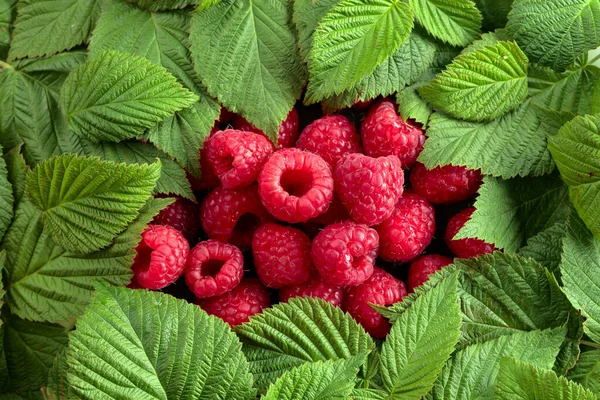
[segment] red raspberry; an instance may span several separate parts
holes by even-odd
[[[368,99],[370,100],[361,101],[357,101],[357,102],[353,104],[351,108],[356,111],[361,111],[366,109],[370,107],[374,101],[374,99]]]
[[[262,204],[258,195],[256,185],[233,189],[220,187],[210,192],[201,205],[201,220],[204,231],[212,239],[230,243],[241,248],[246,248],[250,247],[252,236],[257,227],[272,220],[272,218]]]
[[[252,132],[248,132],[235,130],[226,130],[220,131],[206,141],[205,147],[208,160],[212,168],[219,178],[222,185],[227,188],[234,188],[248,185],[255,181],[265,163],[274,149],[271,142],[265,137]]]
[[[208,161],[205,146],[200,151],[200,160],[201,178],[199,179],[186,172],[187,179],[190,183],[192,190],[197,191],[208,191],[220,185],[220,182],[218,177],[213,170]],[[211,130],[209,137],[213,136],[220,129],[215,125]]]
[[[429,255],[425,255],[417,258],[412,261],[408,272],[408,290],[412,293],[414,289],[427,281],[432,274],[446,266],[452,264],[452,259],[438,254],[433,254]]]
[[[303,130],[296,144],[296,147],[319,155],[328,163],[333,167],[347,154],[358,153],[362,153],[362,148],[360,142],[360,138],[357,133],[354,124],[350,122],[347,118],[341,115],[332,115],[323,117],[313,122]]]
[[[254,234],[252,242],[252,250],[256,271],[262,283],[267,287],[276,288],[298,285],[307,281],[310,275],[312,263],[310,255],[311,242],[307,235],[298,229],[273,223],[267,223],[258,228]]]
[[[372,304],[384,306],[388,306],[396,303],[402,300],[407,294],[405,286],[403,282],[397,279],[382,269],[376,267],[371,277],[366,281],[360,285],[348,289],[345,294],[344,299],[344,308],[356,321],[362,325],[364,329],[374,337],[379,338],[385,337],[390,332],[390,323],[369,305]]]
[[[181,197],[177,197],[175,202],[164,208],[153,220],[153,224],[160,225],[167,225],[172,227],[182,233],[188,242],[193,243],[195,242],[200,232],[199,213],[199,205],[187,199]]]
[[[422,150],[425,138],[422,130],[403,121],[402,119],[396,112],[395,104],[389,100],[385,99],[372,106],[361,127],[361,135],[364,149],[366,154],[373,157],[395,155],[399,157],[404,168],[409,168],[416,160]]]
[[[376,231],[368,226],[349,221],[326,226],[313,240],[311,251],[312,259],[322,278],[328,284],[341,287],[358,285],[370,277],[372,273],[379,243],[379,239]]]
[[[297,109],[293,108],[288,114],[286,118],[281,124],[279,128],[277,147],[277,149],[292,147],[298,138],[299,128],[299,117]],[[250,131],[268,137],[265,133],[251,124],[241,116],[235,115],[232,120],[233,128],[244,131]]]
[[[433,204],[448,204],[458,202],[467,199],[477,192],[482,180],[482,176],[479,170],[469,170],[463,166],[457,166],[447,165],[429,170],[422,163],[417,163],[411,171],[410,180],[413,191],[418,194],[424,197]]]
[[[189,250],[189,244],[185,238],[180,232],[169,226],[155,225],[149,225],[144,231],[141,236],[142,238],[136,249],[136,256],[134,260],[132,268],[138,285],[143,288],[155,290],[161,289],[176,281],[181,275],[184,269]]]
[[[338,196],[334,195],[333,199],[327,211],[324,213],[308,221],[308,223],[314,223],[324,225],[330,225],[335,223],[344,221],[350,219],[350,215],[345,207],[342,203]]]
[[[222,319],[232,327],[248,321],[251,316],[261,313],[263,309],[270,307],[270,295],[267,289],[262,285],[258,279],[244,279],[241,283],[232,290],[216,297],[199,300],[196,302],[201,308],[209,314],[216,316]]]
[[[208,240],[197,244],[191,251],[187,259],[185,276],[187,285],[197,298],[203,298],[217,296],[229,291],[239,284],[242,278],[244,261],[241,251],[236,247],[232,245],[213,240]]]
[[[292,148],[280,150],[274,153],[264,166],[259,176],[258,182],[260,198],[268,211],[278,219],[291,223],[305,222],[325,212],[333,198],[333,180],[330,166],[318,155]]]
[[[338,287],[332,286],[322,281],[319,275],[315,273],[311,277],[306,283],[297,286],[293,286],[282,288],[279,292],[279,298],[281,302],[287,302],[290,298],[297,297],[311,297],[320,298],[336,306],[340,307],[342,303],[343,293],[343,289]]]
[[[460,212],[451,218],[448,222],[444,239],[450,250],[459,258],[472,258],[482,254],[487,254],[491,253],[495,250],[495,246],[477,238],[472,238],[456,240],[453,239],[454,237],[470,219],[475,209],[471,207]]]
[[[397,202],[403,191],[404,175],[400,160],[395,156],[373,158],[360,154],[350,154],[338,163],[334,172],[335,191],[349,212],[351,217],[358,222],[372,226],[380,223],[391,215]]]
[[[414,193],[406,192],[400,199],[395,208],[391,217],[384,221],[376,228],[379,234],[381,246],[379,253],[380,257],[387,261],[400,262],[406,262],[412,260],[424,251],[431,241],[435,232],[435,212],[433,206],[427,202],[424,198]]]

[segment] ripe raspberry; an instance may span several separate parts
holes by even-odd
[[[352,109],[356,111],[361,111],[367,109],[371,106],[374,101],[374,99],[368,99],[370,100],[360,101],[359,101],[355,103],[352,105]]]
[[[449,258],[441,255],[433,254],[419,257],[412,261],[408,273],[408,290],[412,293],[415,287],[419,286],[426,282],[432,274],[446,266],[452,264],[453,261]]]
[[[288,114],[286,118],[281,124],[279,128],[277,147],[277,149],[292,147],[298,138],[299,128],[299,117],[297,109],[293,108]],[[244,131],[250,131],[268,137],[265,133],[251,124],[241,116],[235,115],[232,120],[233,128]]]
[[[262,204],[258,195],[256,185],[233,189],[220,187],[210,192],[201,205],[201,220],[204,231],[212,239],[232,244],[243,249],[250,247],[252,236],[257,227],[272,220],[272,218]]]
[[[184,269],[189,250],[189,244],[185,238],[180,232],[169,226],[155,225],[149,225],[142,234],[142,238],[136,249],[136,256],[134,260],[132,268],[138,285],[144,288],[155,290],[161,289],[176,281],[181,275]]]
[[[482,181],[482,177],[479,170],[469,170],[462,166],[457,166],[447,165],[429,170],[422,163],[417,163],[412,170],[410,178],[411,185],[414,192],[424,197],[433,204],[448,204],[458,202],[467,199],[477,192]]]
[[[290,298],[297,297],[311,297],[320,298],[336,306],[340,307],[342,303],[343,293],[343,289],[338,287],[332,286],[324,282],[316,272],[307,282],[297,286],[291,286],[283,288],[279,291],[279,298],[281,302],[287,302]]]
[[[248,321],[251,316],[261,313],[263,309],[270,307],[270,295],[267,289],[262,285],[258,279],[244,279],[241,283],[232,290],[216,297],[199,300],[196,302],[201,308],[209,314],[219,317],[231,326],[236,326]]]
[[[350,221],[346,221],[325,227],[313,240],[311,251],[312,260],[324,281],[331,285],[341,287],[358,285],[370,277],[372,273],[379,243],[377,232],[367,226]]]
[[[362,153],[362,148],[360,142],[360,138],[357,133],[354,124],[350,122],[347,118],[341,115],[333,115],[323,117],[313,122],[303,130],[296,144],[296,147],[319,155],[333,168],[345,155],[355,153]]]
[[[153,220],[153,224],[170,226],[182,233],[188,242],[193,243],[195,242],[200,232],[199,213],[199,205],[187,199],[181,197],[177,197],[176,201],[163,209]]]
[[[256,271],[262,283],[267,287],[276,288],[299,285],[307,281],[310,275],[312,263],[310,255],[311,242],[307,235],[298,229],[273,223],[267,223],[258,228],[254,234],[252,242],[252,250]]]
[[[471,217],[476,208],[470,207],[460,212],[451,218],[448,222],[444,239],[450,250],[459,258],[472,258],[482,254],[487,254],[492,253],[495,249],[494,245],[487,243],[482,240],[474,238],[455,240],[453,239]]]
[[[201,176],[200,180],[187,172],[186,173],[187,178],[190,183],[192,190],[197,191],[208,191],[220,185],[220,182],[218,177],[213,170],[208,161],[205,147],[200,150],[200,162]],[[209,137],[213,136],[220,129],[215,125],[211,130]]]
[[[372,226],[380,223],[391,215],[397,202],[403,191],[404,175],[400,161],[396,156],[373,158],[360,154],[350,154],[340,161],[336,167],[334,173],[335,190],[340,199],[349,212],[351,217],[358,222]]]
[[[307,223],[314,223],[323,225],[327,226],[335,223],[344,221],[350,219],[350,215],[345,207],[342,203],[338,196],[334,195],[333,199],[329,207],[326,212],[314,218],[310,219]]]
[[[271,142],[265,137],[252,132],[248,132],[235,130],[226,130],[218,132],[207,140],[205,145],[207,157],[210,165],[219,178],[222,185],[227,188],[234,188],[248,185],[255,181],[265,163],[274,149]]]
[[[186,269],[185,276],[187,285],[197,298],[203,298],[217,296],[229,291],[239,284],[243,275],[243,266],[244,262],[242,254],[239,249],[232,245],[213,240],[210,240],[199,243],[191,250],[186,263]]]
[[[387,306],[391,305],[400,301],[407,295],[407,291],[403,282],[397,279],[382,269],[376,267],[371,277],[366,281],[360,285],[348,289],[345,294],[344,299],[344,308],[356,321],[362,325],[364,329],[374,337],[379,338],[385,337],[390,332],[390,323],[369,305],[372,304]]]
[[[364,149],[366,154],[372,157],[395,155],[399,157],[404,168],[408,168],[415,162],[423,147],[425,137],[422,130],[403,121],[401,117],[396,113],[395,104],[389,100],[385,99],[372,106],[361,127],[361,135]]]
[[[291,223],[305,222],[325,212],[333,198],[333,180],[330,166],[318,155],[292,148],[276,151],[265,164],[259,176],[258,182],[260,198],[268,211],[278,219]]]
[[[406,192],[400,199],[395,208],[391,217],[384,221],[376,228],[379,234],[381,247],[379,253],[380,257],[387,261],[400,262],[406,262],[412,260],[424,251],[431,241],[435,232],[435,212],[433,206],[427,202],[424,198],[414,193]]]

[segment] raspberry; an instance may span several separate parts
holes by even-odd
[[[417,163],[412,170],[410,178],[411,185],[414,192],[424,197],[433,204],[448,204],[458,202],[467,199],[477,192],[482,181],[482,177],[479,170],[469,170],[463,166],[457,166],[447,165],[429,170],[422,163]]]
[[[296,147],[319,155],[329,164],[333,167],[347,154],[358,153],[362,153],[362,148],[360,142],[360,138],[357,133],[354,125],[345,117],[341,115],[331,115],[319,119],[313,122],[303,130],[296,144]]]
[[[142,238],[136,249],[136,256],[133,263],[132,269],[135,276],[134,278],[139,286],[148,289],[156,290],[161,289],[176,281],[181,275],[184,269],[189,250],[189,244],[185,238],[180,232],[169,226],[155,225],[149,225],[142,234]]]
[[[164,208],[153,220],[153,224],[160,225],[168,225],[182,233],[188,242],[193,243],[195,242],[200,232],[199,213],[199,206],[191,201],[181,197],[177,197],[175,202]]]
[[[361,127],[361,135],[364,149],[366,154],[373,157],[395,155],[399,157],[404,168],[409,168],[416,160],[423,147],[425,137],[422,130],[409,124],[404,122],[400,116],[396,113],[395,104],[389,100],[385,99],[372,106]]]
[[[256,185],[252,185],[235,189],[217,188],[210,192],[201,205],[201,220],[204,231],[212,239],[230,243],[243,249],[250,247],[252,236],[257,227],[272,220],[272,218],[262,204],[258,195]]]
[[[329,207],[326,212],[308,221],[307,223],[314,223],[324,225],[329,225],[346,220],[350,219],[350,215],[345,207],[342,203],[338,196],[334,195],[333,199]]]
[[[201,308],[209,314],[219,317],[231,326],[236,326],[248,321],[251,316],[261,313],[264,308],[268,308],[271,304],[269,291],[256,279],[244,279],[241,283],[232,290],[216,297],[199,300],[196,302]]]
[[[297,286],[293,286],[282,288],[279,292],[279,298],[281,302],[287,302],[290,298],[297,297],[311,297],[320,298],[336,306],[340,307],[342,303],[343,293],[343,289],[328,284],[323,281],[318,274],[313,274],[310,279],[305,283]]]
[[[360,154],[350,154],[338,163],[334,172],[335,191],[349,212],[351,217],[358,222],[372,226],[380,223],[391,215],[397,202],[403,191],[404,175],[400,161],[396,156],[373,158]]]
[[[452,264],[453,261],[449,258],[441,255],[433,254],[419,257],[412,261],[408,273],[408,290],[412,293],[415,287],[419,286],[426,282],[432,274],[446,266]]]
[[[297,229],[272,223],[267,223],[258,228],[254,234],[252,242],[252,251],[257,274],[264,285],[273,288],[277,288],[302,284],[308,280],[310,274],[312,263],[310,255],[311,241],[305,233]]]
[[[346,221],[325,227],[313,240],[311,251],[312,259],[322,278],[328,284],[341,287],[358,285],[370,277],[372,273],[379,243],[377,232],[367,226],[350,221]]]
[[[407,294],[405,286],[403,282],[397,279],[382,269],[376,267],[371,277],[366,281],[360,285],[348,289],[345,294],[344,299],[344,309],[374,337],[379,338],[385,337],[390,332],[390,323],[369,305],[374,304],[384,306],[389,306],[402,300]]]
[[[494,245],[485,242],[485,241],[475,238],[453,240],[454,237],[470,219],[476,208],[470,207],[458,213],[450,219],[447,225],[444,240],[451,251],[459,258],[472,258],[482,254],[487,254],[492,253],[495,249]]]
[[[191,250],[186,263],[185,279],[188,286],[197,298],[203,298],[217,296],[229,291],[239,284],[243,275],[243,267],[244,261],[241,251],[233,245],[227,244],[213,240],[209,240],[199,243]]]
[[[333,198],[333,180],[330,166],[318,155],[296,149],[284,149],[276,151],[265,164],[258,180],[260,198],[268,211],[278,219],[291,223],[305,222],[325,212]]]
[[[192,190],[197,191],[207,191],[219,186],[220,182],[218,177],[213,170],[208,161],[205,147],[200,150],[200,160],[201,178],[199,179],[186,172],[187,178],[191,185]],[[213,136],[220,129],[215,125],[211,130],[209,137]],[[221,109],[223,112],[224,108]]]
[[[435,231],[435,212],[433,206],[426,201],[423,197],[413,193],[407,192],[401,197],[396,206],[391,217],[384,221],[376,228],[379,234],[381,246],[379,253],[380,257],[387,261],[400,262],[406,262],[412,260],[424,251],[432,239]]]
[[[367,109],[371,106],[374,101],[374,99],[368,99],[370,100],[361,101],[357,101],[357,102],[353,104],[351,108],[356,111],[361,111]]]
[[[269,140],[265,137],[252,132],[248,132],[235,130],[226,130],[218,132],[207,140],[205,145],[207,157],[210,165],[219,178],[222,185],[227,188],[234,188],[248,185],[255,181],[268,158],[273,151],[273,147]]]
[[[293,108],[288,114],[286,118],[281,124],[279,128],[277,147],[277,149],[292,147],[298,138],[299,128],[299,117],[297,109]],[[251,124],[241,116],[235,115],[233,118],[232,123],[234,128],[243,131],[250,131],[268,137],[265,133]]]

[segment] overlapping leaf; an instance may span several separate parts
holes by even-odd
[[[255,398],[255,391],[252,387],[252,379],[239,341],[222,320],[208,315],[197,306],[161,293],[139,290],[106,287],[98,290],[95,299],[82,317],[78,319],[76,329],[70,336],[70,344],[67,360],[69,366],[68,381],[76,396],[84,399],[113,398],[199,399],[231,399],[242,400]]]
[[[409,3],[413,9],[417,19],[428,31],[432,35],[438,39],[456,46],[465,46],[475,39],[479,36],[482,21],[482,17],[480,12],[472,0],[409,0]]]
[[[125,0],[131,3],[135,3],[137,6],[154,11],[174,9],[179,9],[184,8],[190,5],[195,5],[201,2],[198,0]]]
[[[13,208],[14,200],[12,187],[8,179],[8,172],[4,158],[0,157],[0,240],[1,240],[6,230],[10,224],[13,216]],[[0,145],[0,153],[2,152],[2,148]]]
[[[499,28],[503,28],[506,26],[508,19],[508,15],[514,0],[475,0],[477,7],[481,12],[483,17],[483,27],[491,30]]]
[[[298,31],[298,46],[303,59],[307,64],[309,61],[309,55],[312,48],[313,36],[314,32],[320,21],[327,13],[338,1],[336,0],[324,0],[315,2],[311,0],[298,0],[294,2],[294,9],[293,20]]]
[[[12,28],[11,26],[13,21],[16,16],[17,0],[0,0],[0,60],[4,60],[8,53],[11,38],[11,34]]]
[[[566,223],[557,223],[553,225],[527,240],[527,245],[521,248],[518,253],[523,256],[532,258],[553,273],[557,278],[561,277],[559,268],[561,260],[563,239],[566,234]]]
[[[423,124],[424,129],[427,129],[429,118],[432,112],[432,107],[424,100],[420,96],[417,91],[418,87],[417,85],[411,85],[399,91],[396,97],[396,102],[398,105],[398,111],[404,120],[413,119],[417,122]]]
[[[568,372],[567,377],[568,379],[578,383],[596,393],[600,393],[600,349],[583,352],[574,368]]]

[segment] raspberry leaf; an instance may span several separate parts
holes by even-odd
[[[14,205],[13,190],[8,178],[8,172],[4,158],[0,157],[0,241],[11,222],[13,215],[13,203]],[[2,148],[0,145],[0,153],[2,152]]]
[[[402,2],[391,0],[342,0],[330,9],[320,22],[313,35],[313,45],[310,55],[309,69],[310,77],[308,92],[312,102],[340,93],[355,86],[367,75],[371,74],[377,66],[393,55],[409,36],[414,24],[412,12],[409,6]]]
[[[574,368],[567,373],[567,378],[570,380],[580,384],[596,393],[600,393],[600,349],[598,350],[594,350],[583,352]]]
[[[17,208],[14,221],[6,235],[1,246],[7,253],[5,272],[7,287],[6,301],[12,312],[23,318],[37,321],[60,322],[71,322],[82,313],[92,296],[95,281],[116,285],[128,284],[132,276],[131,265],[136,254],[135,249],[146,226],[161,209],[172,203],[174,199],[152,199],[141,211],[137,219],[123,232],[116,237],[110,246],[103,250],[85,255],[69,252],[61,248],[44,229],[41,212],[31,205],[29,201],[23,199]]]
[[[12,27],[12,23],[16,16],[17,0],[1,0],[0,3],[0,60],[4,60],[7,56],[10,44]]]
[[[345,359],[374,350],[375,345],[372,339],[354,319],[340,309],[320,299],[302,298],[293,298],[287,303],[281,303],[251,318],[249,322],[237,327],[236,332],[244,344],[244,351],[250,363],[250,369],[254,376],[256,385],[261,393],[288,369],[308,362]],[[364,366],[361,374],[363,378],[371,376],[375,371],[366,371]]]
[[[508,14],[510,11],[514,0],[475,0],[477,7],[481,12],[483,17],[483,24],[484,28],[491,30],[505,27],[508,20]]]
[[[68,380],[75,395],[88,398],[120,398],[125,390],[129,398],[232,399],[255,399],[255,391],[252,387],[252,377],[248,371],[248,364],[243,355],[240,342],[223,321],[207,314],[195,305],[162,293],[111,287],[102,287],[82,317],[78,319],[75,331],[70,334],[67,362],[69,366]]]
[[[27,177],[26,194],[33,205],[42,211],[45,230],[52,235],[53,239],[66,250],[77,252],[88,253],[107,246],[117,234],[123,231],[138,215],[138,211],[150,197],[160,173],[160,161],[150,165],[134,165],[116,164],[93,157],[78,157],[74,155],[57,156],[38,165]]]
[[[18,13],[9,54],[10,59],[51,55],[74,47],[87,41],[107,0],[57,0],[51,1],[23,0],[19,2]]]
[[[42,391],[46,399],[51,400],[58,400],[69,399],[73,396],[71,388],[68,385],[67,376],[68,366],[66,356],[67,347],[57,354],[53,364],[48,373],[46,385],[42,387]]]
[[[161,66],[156,65],[144,58],[114,51],[105,51],[89,58],[87,62],[76,68],[68,77],[61,89],[61,105],[64,109],[69,127],[74,133],[93,141],[119,141],[141,135],[145,129],[172,115],[177,111],[189,106],[198,100],[197,96],[181,86],[172,75]]]
[[[412,119],[422,124],[424,129],[427,129],[429,118],[432,112],[431,106],[424,100],[421,97],[417,92],[418,84],[408,86],[398,92],[396,98],[396,102],[398,105],[398,111],[404,121]]]
[[[535,178],[528,177],[524,178],[517,177],[509,180],[504,180],[497,178],[486,177],[479,191],[479,195],[474,206],[476,210],[470,219],[455,237],[455,239],[470,238],[477,238],[496,245],[496,247],[512,253],[516,252],[529,238],[559,222],[565,221],[569,215],[568,190],[557,173]]]
[[[560,277],[560,266],[562,251],[562,243],[566,233],[566,224],[560,222],[544,230],[527,240],[527,245],[521,248],[518,253],[522,256],[532,258],[545,267],[558,278]]]
[[[133,3],[142,8],[151,10],[152,11],[156,11],[178,9],[184,8],[190,5],[196,5],[200,3],[200,0],[125,0],[130,3]]]
[[[301,57],[307,64],[309,61],[309,57],[312,47],[314,30],[318,27],[320,21],[335,4],[337,4],[338,0],[322,0],[317,2],[310,0],[296,0],[294,3],[294,9],[293,20],[298,31],[298,45]]]
[[[494,398],[501,400],[522,400],[545,399],[580,400],[597,400],[598,398],[593,392],[576,383],[570,381],[552,371],[532,365],[516,356],[504,358],[500,364],[500,369],[496,381]]]
[[[424,26],[431,35],[447,43],[457,46],[465,46],[478,37],[480,31],[482,20],[481,14],[472,0],[408,0],[411,6],[419,23]]]
[[[552,330],[514,333],[480,344],[474,344],[456,353],[445,365],[432,390],[423,399],[456,400],[479,398],[491,398],[494,388],[494,382],[500,369],[501,360],[505,357],[513,356],[539,367],[547,369],[551,369],[563,338],[560,328]]]
[[[285,118],[300,95],[306,83],[306,72],[298,53],[295,32],[291,22],[292,10],[292,2],[281,0],[270,1],[266,0],[225,0],[196,13],[192,19],[190,40],[192,55],[196,70],[206,85],[210,94],[219,99],[222,104],[232,111],[239,113],[251,123],[268,134],[271,139],[276,143],[279,125]]]
[[[444,281],[431,290],[416,299],[394,324],[382,347],[381,362],[381,374],[384,385],[390,398],[419,399],[430,390],[439,373],[453,351],[460,335],[461,318],[457,292],[458,284],[458,273],[454,273]]]
[[[514,42],[500,42],[496,44],[458,57],[433,81],[419,89],[420,94],[437,109],[455,117],[474,121],[493,120],[516,108],[527,96],[527,57]]]
[[[558,71],[562,71],[574,61],[576,57],[591,49],[600,46],[600,0],[516,0],[508,17],[507,29],[510,37],[518,43],[531,60],[542,65],[549,66]]]

